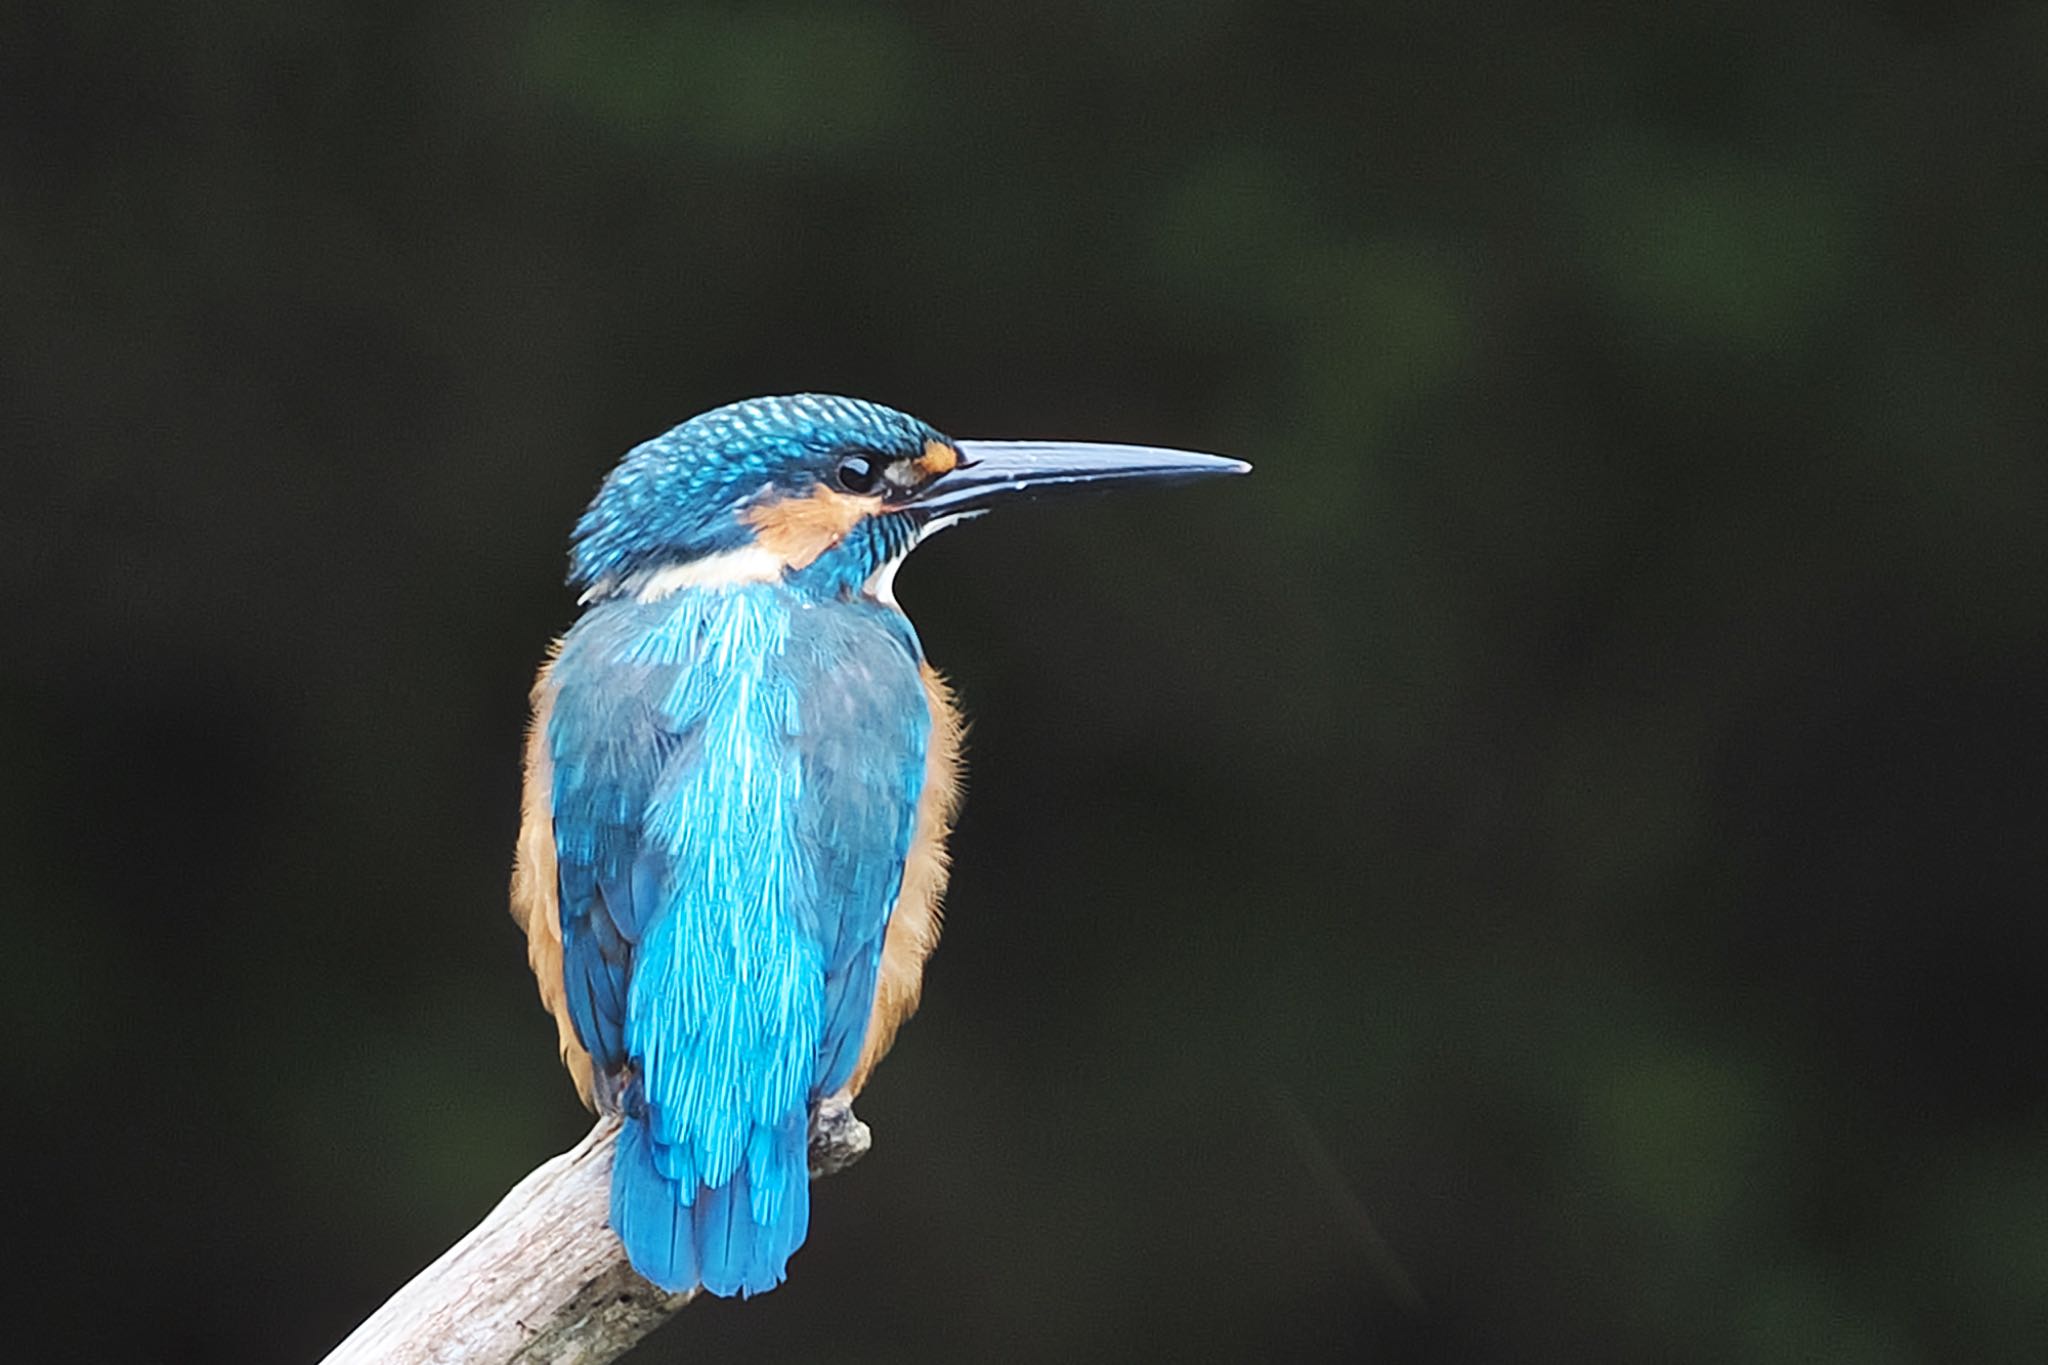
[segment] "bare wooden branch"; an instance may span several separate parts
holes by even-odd
[[[607,1221],[611,1160],[619,1124],[605,1118],[574,1148],[542,1165],[515,1186],[482,1222],[393,1296],[329,1355],[323,1365],[602,1365],[617,1358],[688,1303],[696,1291],[666,1295],[633,1271]],[[845,1104],[828,1100],[813,1116],[810,1159],[814,1177],[844,1169],[867,1151],[871,1134]]]

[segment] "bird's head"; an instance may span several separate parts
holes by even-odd
[[[708,411],[631,450],[608,477],[576,527],[570,580],[591,600],[626,595],[651,599],[684,588],[773,580],[822,595],[852,596],[865,588],[886,599],[892,570],[926,534],[1002,502],[1058,491],[1140,482],[1174,482],[1249,470],[1242,461],[1153,447],[1036,441],[955,441],[907,414],[854,398],[810,394],[743,401]]]

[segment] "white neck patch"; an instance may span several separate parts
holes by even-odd
[[[641,603],[652,603],[684,589],[722,589],[748,583],[773,582],[781,579],[785,566],[780,557],[763,547],[755,545],[644,571],[628,578],[623,587]],[[594,594],[584,595],[587,602]]]
[[[875,571],[866,582],[863,589],[865,595],[893,609],[902,610],[892,590],[897,572],[910,552],[907,550],[886,562]]]

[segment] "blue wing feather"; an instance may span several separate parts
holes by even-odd
[[[553,798],[566,997],[579,1036],[600,1071],[615,1072],[626,1064],[625,1014],[631,954],[645,927],[634,870],[640,854],[639,816],[661,766],[687,745],[688,728],[669,726],[647,696],[647,680],[624,670],[612,677],[586,666],[555,671],[556,696],[549,723],[549,744],[555,767]]]
[[[758,1292],[777,1283],[809,1220],[805,1140],[809,1104],[841,1087],[856,1065],[872,1005],[880,949],[908,850],[929,728],[914,637],[900,615],[868,602],[802,603],[768,586],[597,607],[571,631],[552,676],[556,691],[549,729],[567,997],[579,1038],[624,1090],[628,1120],[614,1174],[614,1222],[635,1262],[650,1278],[675,1288],[685,1273],[719,1294]]]

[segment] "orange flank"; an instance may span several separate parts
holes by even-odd
[[[790,569],[801,570],[842,541],[862,519],[879,511],[884,503],[879,495],[853,495],[818,485],[806,495],[780,498],[751,506],[741,515],[754,528],[759,544],[784,561]]]
[[[872,1071],[888,1051],[900,1026],[914,1013],[919,1002],[924,965],[940,936],[942,897],[950,870],[946,843],[962,801],[962,743],[965,727],[945,680],[926,662],[920,668],[932,723],[925,768],[925,778],[914,821],[912,839],[899,894],[887,928],[877,982],[876,997],[858,1066],[843,1092],[849,1099],[859,1094]]]
[[[521,827],[517,842],[511,892],[511,913],[527,935],[529,959],[543,1004],[556,1019],[561,1056],[586,1106],[594,1107],[592,1060],[577,1038],[566,1000],[551,796],[553,773],[545,735],[554,695],[548,679],[561,647],[557,640],[538,674],[531,694],[533,714],[526,742]]]

